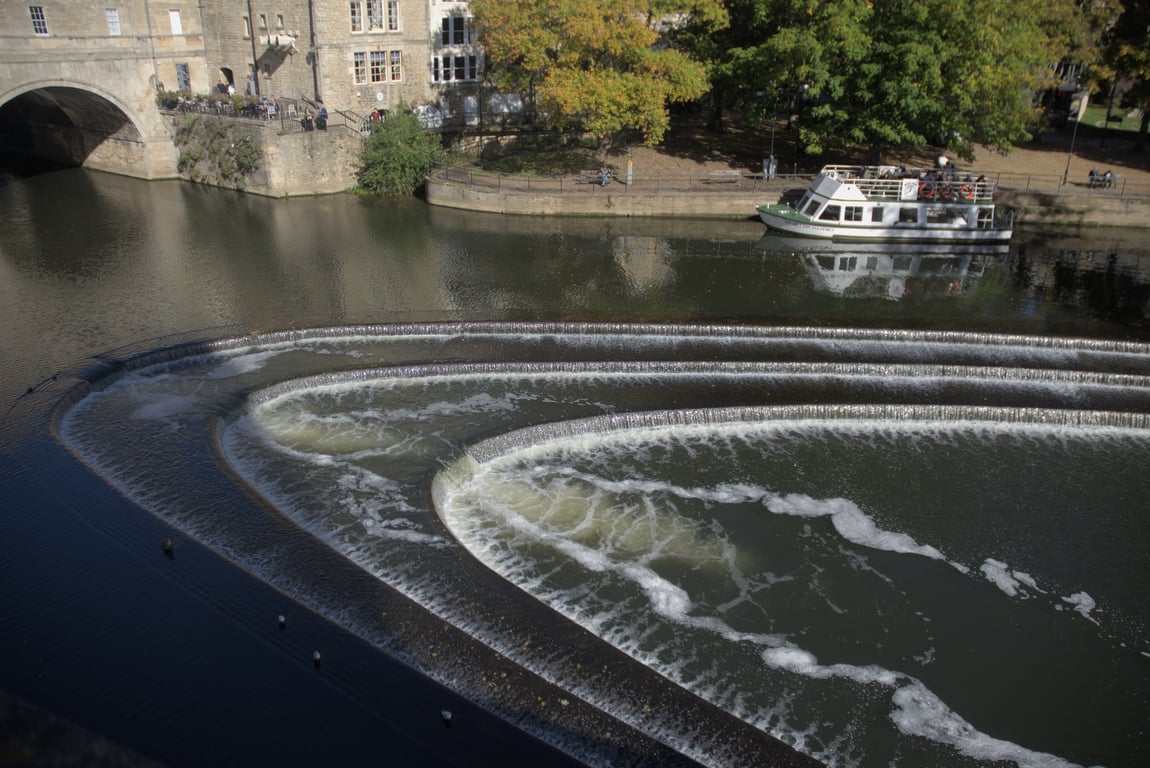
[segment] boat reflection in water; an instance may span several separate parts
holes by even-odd
[[[1009,255],[1009,244],[886,243],[842,243],[782,237],[767,232],[760,241],[759,249],[773,252],[789,252],[799,257],[817,291],[850,298],[886,298],[898,301],[909,293],[932,295],[966,295],[974,292],[987,266]]]

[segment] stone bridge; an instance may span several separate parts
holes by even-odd
[[[173,143],[170,123],[163,118],[154,99],[158,80],[154,44],[150,38],[127,36],[94,40],[90,37],[54,37],[48,47],[43,40],[6,36],[0,43],[0,150],[67,165],[76,165],[146,179],[175,177],[178,153]]]

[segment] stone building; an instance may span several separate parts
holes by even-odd
[[[247,126],[259,136],[265,158],[264,181],[251,180],[247,189],[273,195],[336,191],[354,185],[353,163],[360,145],[362,124],[373,110],[415,109],[427,126],[454,129],[478,124],[494,102],[506,110],[517,102],[505,96],[482,100],[483,53],[475,36],[468,3],[457,0],[33,0],[5,0],[0,3],[0,146],[36,158],[146,178],[169,178],[181,174],[172,118],[159,108],[159,91],[205,94],[215,90],[286,99],[290,106],[323,102],[334,119],[321,138],[303,130],[288,108],[275,120],[260,120]]]
[[[330,108],[366,115],[374,109],[425,108],[460,119],[477,114],[484,55],[475,38],[467,1],[451,0],[166,0],[162,3],[152,0],[7,0],[0,4],[0,39],[31,59],[66,53],[80,65],[87,58],[113,59],[119,57],[147,64],[149,89],[202,93],[231,86],[238,93],[324,101]]]
[[[325,102],[330,108],[366,115],[376,108],[387,110],[422,107],[461,117],[478,109],[479,83],[482,77],[483,53],[475,38],[467,2],[440,0],[206,0],[201,5],[205,39],[205,58],[215,85],[231,84],[237,92]]]
[[[26,64],[55,63],[66,60],[74,62],[77,78],[83,80],[86,62],[105,62],[139,63],[148,72],[146,84],[152,88],[161,83],[168,89],[208,90],[210,77],[205,52],[205,39],[198,0],[171,0],[161,4],[150,0],[32,0],[28,3],[6,0],[0,6],[0,35],[9,56],[19,51]],[[137,74],[125,68],[125,76],[135,80]]]

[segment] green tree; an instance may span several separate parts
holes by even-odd
[[[1036,119],[1032,96],[1052,84],[1052,63],[1061,60],[1083,28],[1083,13],[1076,0],[768,0],[729,0],[732,18],[742,20],[727,32],[728,39],[719,43],[713,69],[719,95],[728,103],[748,100],[748,88],[766,92],[769,101],[781,100],[802,111],[800,134],[809,151],[819,152],[835,141],[869,146],[879,152],[892,145],[940,144],[969,158],[974,140],[1005,150],[1027,136]]]
[[[704,28],[718,29],[728,20],[720,0],[474,0],[471,5],[490,64],[487,75],[498,87],[526,94],[551,125],[560,129],[581,128],[601,139],[625,129],[638,129],[651,144],[660,142],[669,124],[668,104],[696,99],[709,90],[706,66],[672,45],[668,32],[688,22]]]
[[[1121,90],[1120,104],[1125,108],[1141,109],[1142,118],[1135,146],[1136,151],[1144,151],[1150,122],[1150,4],[1143,0],[1128,0],[1115,22],[1105,32],[1103,61]]]
[[[439,136],[424,129],[415,115],[397,112],[376,125],[364,143],[358,180],[359,189],[369,193],[383,195],[409,195],[424,187],[429,168],[443,156],[442,144]]]

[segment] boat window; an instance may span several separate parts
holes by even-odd
[[[863,221],[863,208],[860,206],[846,206],[844,210],[844,221]]]
[[[872,209],[871,218],[871,222],[877,222],[881,223],[884,219],[884,208],[881,206],[877,206]]]
[[[839,259],[838,268],[839,271],[855,271],[857,268],[857,256],[844,256]]]
[[[837,205],[827,205],[818,217],[819,220],[830,221],[839,221],[841,216],[841,207]]]
[[[912,258],[908,256],[896,256],[893,260],[892,270],[896,272],[906,272],[910,270],[912,263]]]
[[[807,206],[804,211],[805,215],[809,217],[813,217],[818,208],[820,204],[818,200],[812,200]]]
[[[878,267],[878,256],[868,256],[866,263],[866,270],[873,272],[877,271]]]
[[[958,211],[952,208],[929,208],[927,211],[927,223],[932,224],[944,224],[953,223],[957,221],[963,221],[963,218]]]
[[[913,224],[918,222],[918,209],[911,207],[904,207],[899,209],[899,223],[909,223]]]
[[[828,255],[820,255],[815,256],[818,266],[824,270],[834,270],[836,260],[834,256]]]

